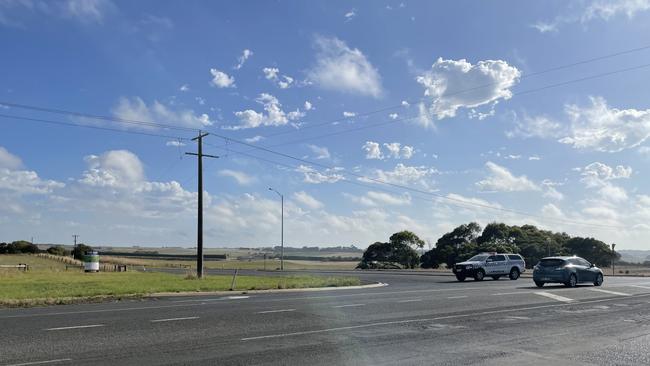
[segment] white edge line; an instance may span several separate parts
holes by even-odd
[[[367,304],[347,304],[343,305],[333,306],[333,308],[337,308],[352,307],[357,307],[364,306]]]
[[[99,327],[103,327],[106,325],[100,324],[96,324],[94,325],[89,325],[71,326],[65,327],[49,328],[44,330],[49,331],[53,331],[64,330],[75,329],[92,328]]]
[[[72,359],[68,358],[64,359],[59,359],[43,361],[28,362],[24,363],[15,364],[7,365],[8,366],[19,366],[36,365],[52,363],[64,362],[68,361],[72,361]]]
[[[154,323],[159,322],[166,322],[175,321],[190,320],[199,319],[199,317],[184,317],[180,318],[173,318],[163,319],[151,320],[150,322]]]
[[[419,302],[424,300],[420,299],[408,299],[406,300],[401,300],[396,302],[398,303],[402,303],[415,302]]]
[[[447,299],[458,299],[465,298],[469,297],[464,295],[462,296],[455,296],[447,297]]]
[[[477,313],[452,315],[428,318],[411,319],[405,320],[373,323],[351,326],[323,329],[288,333],[259,336],[253,337],[241,338],[240,341],[246,341],[296,336],[314,334],[333,332],[337,331],[359,329],[381,326],[413,323],[420,322],[428,322],[442,320],[482,316],[485,315],[497,314],[540,309],[547,308],[561,307],[578,304],[586,304],[613,301],[614,299],[609,298],[607,299],[600,299],[583,301],[578,303],[574,302],[570,303],[554,304],[541,305],[535,306],[512,309],[502,309]],[[640,295],[632,295],[632,297],[648,297],[650,294],[642,294]]]
[[[260,311],[256,313],[258,314],[262,314],[275,313],[288,312],[292,312],[297,310],[295,309],[281,309],[280,310],[276,310]]]
[[[555,300],[567,303],[570,303],[576,301],[576,300],[562,296],[555,294],[543,291],[537,291],[533,294],[539,295]]]
[[[601,289],[594,288],[590,288],[591,291],[594,291],[604,293],[621,296],[631,296],[631,294],[613,291]]]

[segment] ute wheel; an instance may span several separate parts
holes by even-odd
[[[482,281],[484,279],[485,275],[484,271],[482,269],[478,269],[480,270],[477,270],[474,276],[474,280],[477,281]]]
[[[568,287],[576,287],[577,283],[577,278],[575,274],[571,274],[568,281],[564,284]]]
[[[497,275],[493,276],[490,276],[494,279],[492,280],[499,280],[501,276]]]
[[[466,277],[463,275],[456,275],[457,280],[460,282],[461,282],[465,281]]]
[[[543,287],[545,283],[543,282],[538,281],[534,281],[536,286],[540,288],[542,288]]]
[[[516,268],[512,268],[509,274],[509,279],[512,280],[516,280],[519,278],[520,274],[519,270]]]
[[[596,279],[593,284],[595,285],[593,286],[601,286],[603,282],[603,275],[600,273],[599,273],[596,278]]]

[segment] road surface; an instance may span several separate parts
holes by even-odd
[[[379,272],[355,273],[367,282],[375,281],[389,284],[380,288],[310,292],[209,296],[173,297],[147,300],[25,309],[0,309],[0,365],[255,365],[508,365],[512,364],[615,365],[650,364],[650,278],[606,278],[603,287],[583,285],[573,289],[553,285],[537,289],[530,278],[493,280],[456,282],[453,277]]]

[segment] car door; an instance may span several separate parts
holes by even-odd
[[[568,260],[573,266],[576,272],[578,279],[579,282],[589,282],[591,277],[588,266],[585,265],[587,262],[578,258],[572,258]]]
[[[485,273],[489,275],[492,274],[496,273],[496,269],[497,263],[495,260],[497,256],[495,255],[491,255],[486,259],[485,266]]]
[[[494,263],[496,263],[495,266],[495,272],[493,273],[500,274],[504,274],[509,273],[509,269],[507,268],[508,264],[508,262],[505,255],[495,255]]]
[[[582,267],[584,268],[583,273],[581,280],[583,281],[590,282],[595,280],[595,272],[592,267],[591,263],[583,259],[579,258],[578,260]]]

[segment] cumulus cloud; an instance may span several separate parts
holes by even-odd
[[[354,94],[371,96],[376,98],[381,96],[383,92],[379,73],[362,52],[355,48],[351,48],[343,41],[334,37],[330,38],[319,36],[315,38],[315,46],[317,50],[316,63],[308,72],[308,79],[323,89],[344,92]]]
[[[346,178],[343,175],[339,173],[343,168],[326,169],[323,171],[319,171],[309,166],[304,165],[300,165],[295,171],[303,174],[304,177],[303,182],[312,184],[329,183],[335,183]]]
[[[349,21],[351,21],[357,15],[356,13],[356,9],[352,8],[354,9],[352,9],[344,14],[344,15],[346,22]]]
[[[230,76],[224,72],[214,68],[213,67],[210,71],[211,75],[212,73],[213,78],[211,82],[213,86],[220,88],[232,88],[236,86],[234,77]]]
[[[235,116],[240,120],[240,125],[232,127],[230,129],[240,129],[253,128],[263,126],[280,126],[285,125],[290,121],[294,121],[304,117],[307,114],[299,109],[288,113],[282,110],[282,106],[277,98],[267,93],[262,93],[256,100],[257,103],[263,105],[264,112],[257,112],[251,109],[235,112]]]
[[[447,60],[440,58],[432,65],[430,70],[415,79],[426,89],[424,95],[431,98],[431,104],[428,109],[430,114],[439,120],[448,117],[454,117],[459,108],[474,108],[501,100],[506,100],[512,97],[511,88],[518,83],[521,73],[516,67],[509,65],[506,61],[498,60],[485,60],[473,65],[464,59],[456,60]]]
[[[596,189],[601,198],[609,202],[622,202],[628,199],[627,192],[621,187],[615,185],[610,181],[621,179],[629,179],[633,171],[631,167],[619,165],[615,167],[612,167],[600,162],[594,162],[583,168],[579,168],[573,169],[581,173],[581,181],[589,188]]]
[[[529,138],[537,137],[538,138],[558,138],[565,132],[562,124],[546,116],[530,116],[526,114],[522,117],[513,112],[514,120],[514,127],[512,130],[506,131],[506,136],[510,138],[516,137]]]
[[[304,110],[306,111],[310,111],[313,107],[312,103],[308,101],[305,101],[304,104]]]
[[[379,160],[383,159],[383,153],[382,155],[380,144],[376,142],[368,141],[362,146],[363,151],[364,149],[366,153],[366,159],[379,159]]]
[[[242,54],[239,58],[238,56],[238,62],[234,69],[237,70],[241,69],[245,63],[253,54],[253,52],[252,51],[248,49],[244,49],[242,52]]]
[[[0,146],[0,168],[11,169],[17,169],[22,167],[22,161],[19,157],[12,154],[5,148]]]
[[[140,97],[135,97],[131,98],[121,97],[118,101],[117,105],[112,109],[112,113],[115,117],[126,120],[134,120],[138,121],[159,123],[173,125],[180,125],[190,127],[198,128],[212,125],[213,123],[207,114],[196,115],[193,110],[188,109],[177,111],[172,110],[156,100],[148,106]]]
[[[131,152],[126,150],[113,150],[105,153],[99,156],[95,155],[86,156],[83,161],[87,162],[88,168],[83,174],[79,182],[88,186],[103,187],[132,187],[144,181],[145,178],[143,165],[137,156]]]
[[[4,191],[20,195],[40,194],[41,195],[50,194],[56,189],[65,187],[64,183],[51,180],[45,180],[40,178],[36,172],[25,170],[13,170],[5,168],[0,168],[0,192]]]
[[[315,210],[324,207],[323,203],[315,198],[304,191],[300,191],[293,194],[293,199],[297,201],[300,204],[310,209],[314,209]]]
[[[256,136],[249,138],[245,138],[244,141],[248,143],[255,143],[260,141],[264,139],[264,137],[260,135],[256,135]]]
[[[240,171],[233,170],[227,169],[223,169],[218,172],[218,176],[229,177],[233,179],[240,185],[246,186],[250,185],[256,181],[256,178],[245,173]]]
[[[186,144],[178,140],[171,140],[166,142],[166,146],[177,147],[181,147],[186,145]]]
[[[279,75],[280,70],[277,68],[268,68],[262,68],[266,79],[271,81],[275,83],[279,88],[284,89],[291,87],[294,82],[294,78],[286,75]]]
[[[650,136],[650,110],[620,109],[609,107],[605,99],[600,97],[591,97],[591,106],[566,105],[565,110],[570,119],[571,125],[567,136],[558,141],[568,144],[577,149],[593,150],[605,152],[617,152],[638,146],[645,142]]]
[[[485,179],[478,182],[476,184],[480,190],[487,191],[506,192],[529,191],[536,191],[540,189],[539,186],[530,180],[525,175],[519,176],[515,176],[506,168],[491,162],[487,162],[486,165],[489,174]]]

